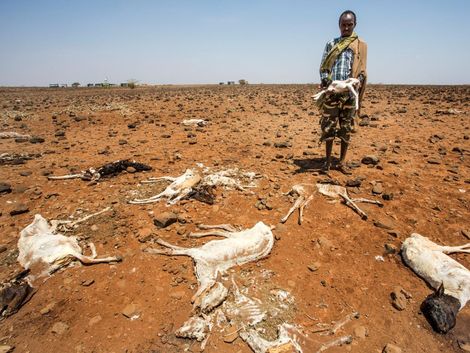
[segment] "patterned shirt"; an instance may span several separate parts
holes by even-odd
[[[354,56],[352,49],[348,48],[341,53],[340,53],[332,67],[331,74],[331,80],[345,80],[349,78],[351,73]],[[337,43],[338,43],[341,38],[341,36],[330,41],[326,44],[324,52],[322,58],[322,62],[326,57],[329,52],[333,47]],[[320,72],[320,79],[328,78],[328,72],[326,71]]]

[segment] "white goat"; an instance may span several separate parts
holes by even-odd
[[[327,93],[341,93],[349,91],[354,95],[355,99],[355,109],[358,110],[359,108],[359,97],[355,87],[357,88],[360,83],[359,79],[353,78],[349,78],[343,81],[339,80],[334,81],[325,89],[319,92],[313,96],[314,100],[317,101],[323,97]]]
[[[448,254],[460,252],[465,253],[470,253],[470,243],[460,246],[441,246],[437,244],[417,233],[413,233],[410,237],[405,240],[402,245],[401,252],[404,261],[414,272],[425,280],[432,287],[438,292],[429,296],[423,303],[422,311],[433,327],[436,331],[444,333],[449,331],[455,324],[455,318],[459,310],[463,308],[470,299],[470,271],[462,265],[445,254]]]
[[[89,244],[92,254],[91,256],[86,256],[82,254],[82,250],[78,243],[76,237],[67,237],[54,231],[49,225],[47,221],[41,215],[36,214],[33,222],[21,231],[18,246],[19,252],[18,261],[25,269],[40,270],[39,274],[32,273],[29,277],[27,281],[33,281],[38,278],[46,276],[69,264],[73,258],[77,259],[84,264],[93,264],[98,263],[120,261],[121,257],[116,257],[96,258],[96,249],[92,243]]]

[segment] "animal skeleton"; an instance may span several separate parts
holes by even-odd
[[[6,132],[0,132],[0,139],[16,138],[27,139],[31,138],[31,136],[30,135],[26,135],[15,132],[10,132],[4,131]]]
[[[67,237],[55,231],[41,215],[36,214],[33,222],[21,231],[18,243],[19,254],[18,259],[19,263],[26,269],[30,269],[34,271],[38,268],[43,270],[37,275],[33,273],[28,276],[28,282],[48,275],[69,264],[73,257],[84,264],[90,264],[120,261],[121,257],[115,257],[97,258],[96,249],[92,243],[88,244],[93,254],[89,256],[82,255],[82,250],[78,243],[76,237]]]
[[[189,236],[194,237],[202,237],[211,235],[225,237],[225,239],[219,240],[212,240],[200,247],[192,248],[184,248],[172,245],[160,239],[156,242],[168,249],[147,249],[148,252],[156,254],[183,256],[190,256],[195,263],[195,272],[199,283],[199,287],[193,298],[193,302],[212,287],[213,287],[219,274],[223,274],[230,268],[236,265],[240,265],[266,257],[270,252],[274,243],[274,238],[270,227],[261,222],[257,222],[252,228],[239,231],[229,230],[226,227],[222,227],[223,230],[211,230],[201,233],[190,233]],[[220,228],[213,225],[212,228]]]
[[[196,125],[197,126],[202,127],[208,124],[209,123],[205,120],[201,119],[187,119],[182,121],[182,125],[187,126],[192,126]]]
[[[466,253],[470,253],[470,243],[460,246],[441,246],[433,242],[427,238],[414,232],[410,237],[405,240],[402,245],[401,252],[404,261],[416,274],[422,278],[432,287],[438,292],[429,296],[423,303],[423,313],[436,331],[445,333],[452,329],[455,324],[455,317],[459,311],[463,308],[470,299],[470,271],[458,262],[446,255],[459,252]]]
[[[170,181],[171,183],[165,190],[158,194],[146,199],[135,199],[128,202],[132,204],[146,204],[160,201],[162,199],[167,199],[167,204],[174,204],[183,199],[191,197],[196,192],[208,193],[208,188],[213,187],[220,186],[231,189],[243,190],[250,187],[255,187],[252,181],[257,175],[251,172],[241,173],[237,168],[210,173],[210,168],[205,168],[201,165],[196,169],[187,169],[184,174],[178,177],[173,177],[167,176],[155,178],[150,178],[146,181],[142,181],[143,184],[158,182],[162,180]],[[237,177],[250,180],[248,184],[243,185]],[[202,195],[203,198],[208,195]]]
[[[348,92],[348,91],[352,93],[355,99],[355,109],[358,110],[359,108],[359,97],[357,92],[355,89],[360,83],[359,79],[354,78],[350,78],[344,81],[338,80],[334,81],[325,89],[312,96],[316,102],[321,103],[324,98],[325,94],[334,93],[339,93]]]
[[[60,176],[48,176],[48,180],[56,180],[73,179],[80,178],[87,181],[97,181],[101,178],[109,177],[114,176],[125,170],[130,167],[134,168],[137,171],[148,171],[152,169],[150,166],[134,161],[126,160],[119,160],[114,162],[106,164],[96,169],[94,168],[90,168],[77,174],[71,174]]]
[[[297,195],[297,198],[293,205],[285,216],[281,219],[281,223],[285,223],[292,213],[297,209],[299,209],[299,216],[298,223],[302,224],[303,210],[313,198],[315,193],[318,192],[327,197],[336,199],[336,198],[340,197],[344,200],[346,205],[347,205],[357,212],[363,219],[367,219],[367,214],[356,205],[357,202],[369,203],[376,204],[382,207],[384,205],[379,201],[366,199],[364,198],[357,198],[351,199],[348,194],[346,188],[341,186],[329,184],[295,184],[287,194],[293,195]],[[317,188],[313,188],[314,185]]]

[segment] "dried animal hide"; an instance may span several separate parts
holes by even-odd
[[[28,139],[32,137],[30,135],[26,135],[15,132],[10,132],[6,131],[4,132],[0,132],[0,139],[18,138],[21,139]]]
[[[153,170],[152,167],[148,166],[148,165],[126,159],[127,160],[120,160],[110,163],[108,163],[96,169],[94,168],[90,168],[87,170],[77,174],[72,174],[60,176],[48,176],[48,179],[53,180],[71,179],[80,178],[86,181],[97,181],[102,178],[106,178],[113,177],[130,168],[134,168],[136,172],[147,171]]]
[[[401,250],[402,257],[404,261],[415,273],[426,281],[437,292],[427,297],[422,306],[423,313],[433,327],[437,332],[446,333],[454,327],[456,318],[458,311],[462,309],[470,299],[470,270],[469,270],[446,254],[456,253],[460,252],[465,253],[470,253],[470,243],[460,246],[441,246],[437,244],[417,233],[414,233],[403,242]]]
[[[43,155],[39,153],[12,153],[14,154],[7,153],[4,153],[0,154],[0,165],[12,165],[25,164],[27,160],[31,160],[34,159],[39,158]]]
[[[59,233],[55,233],[46,220],[41,215],[36,214],[33,222],[21,231],[18,243],[19,254],[18,261],[24,269],[30,269],[31,273],[27,278],[30,283],[39,278],[46,277],[61,268],[68,265],[72,260],[76,259],[85,264],[106,263],[120,261],[121,257],[116,257],[96,258],[96,250],[92,242],[89,245],[92,251],[92,256],[86,256],[82,254],[82,250],[74,236],[67,237]]]
[[[11,280],[6,283],[2,284],[0,291],[0,320],[4,319],[14,314],[31,298],[34,293],[33,288],[26,282],[25,277],[29,271],[24,271],[17,275]]]

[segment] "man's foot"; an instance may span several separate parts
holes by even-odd
[[[328,173],[330,170],[331,165],[330,164],[328,161],[325,161],[322,166],[321,168],[321,172],[326,173]]]
[[[349,167],[348,167],[342,163],[338,163],[340,164],[337,164],[336,169],[337,170],[346,175],[351,175],[352,173]]]

